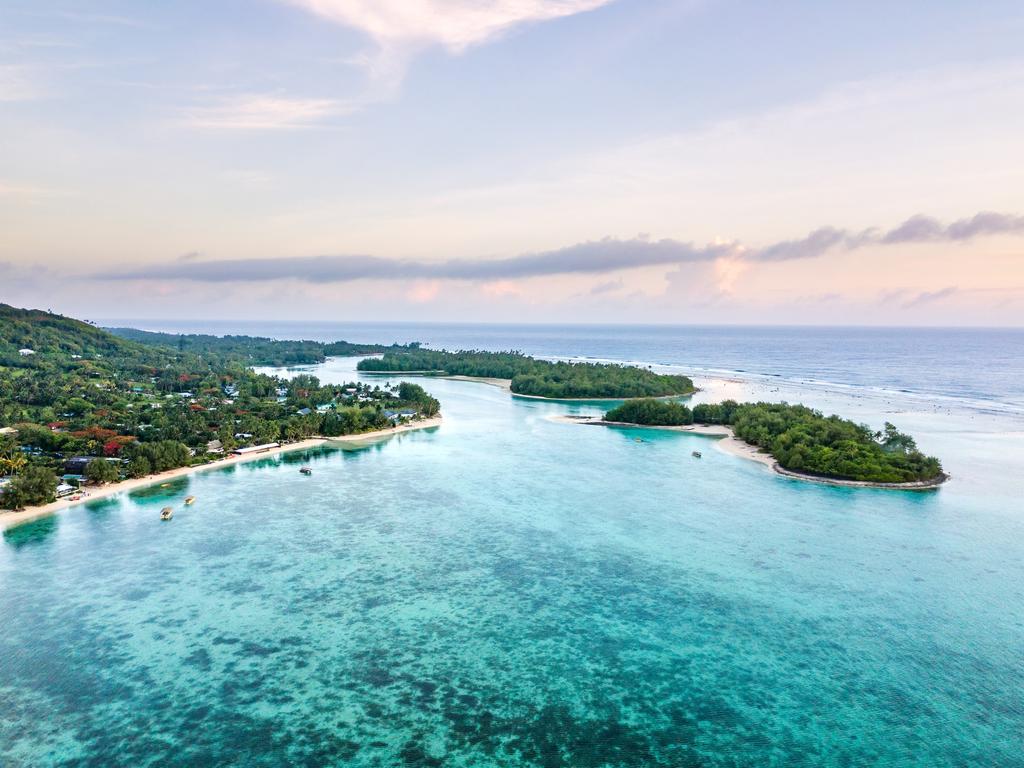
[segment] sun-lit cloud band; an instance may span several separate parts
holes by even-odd
[[[313,283],[348,282],[359,280],[445,280],[490,281],[572,274],[603,274],[621,270],[727,259],[755,262],[777,262],[820,258],[832,251],[848,251],[864,247],[919,243],[962,242],[981,237],[1000,235],[1024,235],[1024,215],[984,212],[948,223],[919,214],[891,229],[873,228],[857,231],[827,226],[816,229],[802,238],[777,242],[759,247],[747,247],[737,241],[711,243],[702,245],[671,239],[652,240],[647,238],[619,239],[609,238],[585,242],[557,249],[497,259],[456,259],[429,261],[384,258],[367,255],[331,255],[283,258],[196,261],[191,259],[133,269],[123,268],[95,275],[98,279],[117,280],[156,279],[213,282],[247,282],[291,279]]]

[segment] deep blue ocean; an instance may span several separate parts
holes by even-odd
[[[696,768],[860,766],[1017,768],[1024,765],[1024,337],[1022,331],[970,330],[373,325],[147,324],[147,328],[361,341],[417,341],[448,348],[518,349],[541,356],[635,361],[692,373],[700,387],[694,402],[730,397],[803,402],[877,426],[891,420],[942,459],[953,479],[939,490],[921,493],[828,487],[779,477],[762,465],[715,449],[713,440],[695,435],[562,424],[550,416],[599,413],[598,405],[520,399],[487,384],[420,378],[442,402],[442,426],[365,446],[320,449],[192,475],[177,482],[78,507],[4,533],[0,552],[0,766],[688,766]],[[301,369],[333,383],[356,379],[355,360],[339,358]],[[170,524],[156,519],[167,503],[178,510]]]

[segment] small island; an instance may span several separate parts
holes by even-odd
[[[692,379],[682,375],[660,374],[646,368],[607,363],[557,362],[536,359],[518,352],[459,351],[429,350],[414,345],[386,350],[382,356],[363,359],[358,364],[357,369],[365,373],[411,374],[471,378],[493,382],[505,380],[512,394],[549,399],[606,399],[611,400],[689,395],[696,391]]]
[[[703,434],[731,436],[771,456],[771,465],[780,474],[796,478],[842,485],[866,485],[883,488],[922,489],[934,488],[948,479],[939,460],[919,451],[913,438],[898,431],[894,425],[886,423],[883,430],[877,431],[834,415],[826,417],[819,411],[803,406],[784,403],[739,403],[729,400],[716,404],[700,404],[690,408],[682,403],[652,399],[641,399],[627,402],[607,412],[603,419],[587,421],[595,424],[690,429],[692,424],[707,428]]]
[[[290,379],[256,373],[251,366],[259,364],[313,362],[328,354],[366,354],[391,348],[378,345],[282,341],[242,336],[225,337],[165,334],[119,329],[116,334],[84,322],[42,311],[17,309],[0,303],[0,510],[51,504],[58,497],[72,499],[84,490],[286,450],[326,439],[362,438],[436,424],[441,404],[417,384],[406,382],[377,386],[357,382],[328,386],[307,373]]]

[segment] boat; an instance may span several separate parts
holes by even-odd
[[[191,505],[195,502],[196,498],[194,495],[190,495],[185,498],[184,503],[186,505]]]
[[[310,467],[302,467],[299,471],[303,474],[308,476],[312,474],[312,471]]]
[[[171,520],[173,513],[173,508],[168,506],[163,508],[160,514],[160,520],[165,521]]]
[[[701,458],[702,456],[701,452],[699,451],[693,451],[691,455],[695,458]]]

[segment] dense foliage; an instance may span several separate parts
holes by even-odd
[[[943,473],[939,460],[921,453],[912,437],[902,433],[889,423],[879,432],[834,415],[826,417],[820,412],[800,405],[761,403],[739,404],[733,401],[695,406],[692,410],[683,405],[652,400],[630,401],[606,413],[605,420],[649,425],[673,426],[692,423],[729,425],[737,437],[770,453],[782,467],[788,470],[826,477],[884,483],[898,483],[935,479]]]
[[[20,509],[28,506],[41,505],[54,501],[57,481],[53,471],[44,466],[29,465],[9,482],[0,493],[0,508],[13,509]]]
[[[307,340],[295,341],[236,335],[219,336],[204,334],[180,334],[145,331],[136,329],[116,327],[105,329],[119,337],[145,344],[172,348],[182,352],[212,354],[251,366],[283,366],[322,363],[327,356],[355,356],[377,354],[393,349],[406,349],[406,347],[374,344],[355,344],[344,341],[325,343]]]
[[[666,426],[679,426],[692,424],[694,419],[691,410],[684,404],[668,400],[661,400],[649,398],[643,398],[628,401],[606,413],[605,418],[608,421],[636,424]]]
[[[123,476],[137,477],[211,459],[237,447],[272,442],[286,442],[317,435],[338,436],[389,427],[397,422],[437,414],[440,404],[418,385],[405,383],[396,387],[361,384],[324,385],[308,374],[286,379],[256,373],[249,365],[302,350],[307,342],[285,342],[229,336],[222,344],[213,337],[186,337],[180,347],[122,338],[83,322],[40,311],[21,310],[0,304],[0,427],[15,432],[0,434],[0,475],[16,478],[7,488],[8,503],[25,504],[40,480],[36,468],[45,469],[47,481],[62,475],[83,475],[94,482],[108,482]],[[84,457],[81,467],[69,470],[72,457]],[[320,354],[333,345],[319,345]],[[29,476],[36,485],[24,486]]]
[[[460,351],[454,352],[416,348],[387,351],[382,357],[361,360],[358,365],[359,371],[384,371],[471,376],[510,379],[513,393],[554,398],[617,398],[654,397],[694,392],[693,382],[685,376],[658,374],[643,368],[610,364],[555,362],[540,360],[515,352]]]

